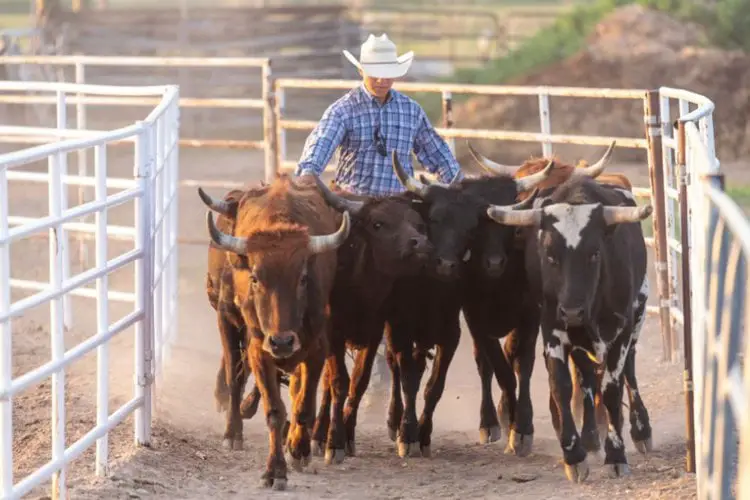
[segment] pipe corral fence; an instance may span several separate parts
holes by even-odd
[[[133,413],[135,444],[147,445],[151,438],[152,393],[166,347],[176,338],[175,319],[177,312],[177,241],[178,195],[179,89],[175,86],[121,87],[45,82],[0,82],[0,91],[51,93],[56,102],[58,128],[44,131],[55,139],[46,144],[0,155],[0,338],[0,451],[2,458],[0,489],[3,498],[19,498],[51,478],[54,498],[66,498],[65,466],[96,443],[96,473],[103,476],[108,468],[108,432]],[[52,406],[52,457],[47,463],[15,484],[13,477],[13,396],[51,376]],[[66,112],[70,94],[112,99],[153,98],[157,103],[143,121],[112,131],[66,130]],[[65,369],[95,349],[97,357],[97,390],[96,425],[73,444],[67,445],[65,426]],[[12,322],[30,309],[49,302],[51,361],[17,377],[12,376]],[[115,411],[109,411],[109,342],[129,328],[134,326],[134,396]],[[13,279],[11,271],[11,246],[46,230],[49,242],[49,282]],[[43,217],[20,217],[9,214],[10,181],[29,180],[47,183],[49,214]],[[65,349],[64,332],[72,326],[71,295],[96,299],[96,333],[70,349]],[[95,234],[95,266],[71,277],[68,233],[82,231]],[[119,179],[109,168],[108,151],[118,143],[133,147],[133,176]],[[93,148],[94,175],[68,176],[67,155]],[[108,277],[129,264],[135,264],[133,292],[113,290]],[[67,197],[68,186],[94,186],[95,198],[70,207]],[[108,220],[109,210],[128,204],[132,205],[133,226],[111,225]],[[112,258],[109,246],[111,236],[133,240],[135,248]],[[113,324],[109,316],[109,303],[116,301],[132,303],[132,310]],[[46,160],[47,173],[18,170]],[[37,292],[14,302],[10,293],[15,289]],[[94,214],[94,223],[70,222],[87,214]],[[23,134],[23,130],[2,131]]]
[[[663,361],[677,362],[682,354],[686,408],[687,472],[696,472],[699,498],[728,498],[731,459],[736,449],[734,434],[736,426],[742,431],[740,461],[739,491],[750,495],[750,443],[747,387],[750,370],[741,371],[739,353],[750,345],[742,346],[744,326],[738,318],[749,311],[744,292],[748,278],[743,258],[750,249],[750,226],[735,204],[722,192],[723,184],[714,144],[713,103],[706,97],[685,90],[663,87],[656,89],[612,89],[475,85],[398,82],[394,87],[404,92],[439,92],[443,100],[443,119],[437,130],[455,148],[455,139],[484,139],[541,143],[541,153],[551,155],[553,143],[606,146],[616,139],[618,147],[641,149],[647,153],[650,186],[634,186],[635,197],[649,200],[654,208],[652,220],[653,235],[645,241],[654,252],[653,262],[657,278],[657,304],[648,308],[648,313],[659,317],[662,336]],[[231,147],[264,150],[266,180],[295,167],[297,162],[287,159],[286,130],[311,130],[317,122],[286,117],[286,89],[349,90],[361,82],[353,80],[272,79],[270,60],[238,58],[180,58],[63,56],[59,57],[0,57],[0,64],[74,64],[79,85],[85,82],[85,65],[217,65],[262,66],[263,96],[254,100],[180,99],[179,106],[216,106],[260,109],[263,113],[263,141],[241,143],[176,139],[179,145],[189,147]],[[552,133],[550,122],[550,99],[557,97],[593,98],[641,101],[643,105],[644,134],[639,137],[586,136]],[[540,132],[453,128],[452,112],[453,94],[538,97]],[[45,142],[55,134],[46,129],[24,127],[0,128],[0,138],[8,143],[24,135],[29,142]],[[67,102],[76,105],[79,130],[85,130],[86,103],[103,103],[102,97],[71,97]],[[244,186],[235,182],[201,182],[201,186],[231,189]],[[147,105],[148,101],[116,97],[118,105]],[[174,247],[168,255],[176,260],[176,243],[196,243],[179,239],[170,232]],[[86,182],[85,161],[78,177],[68,176],[69,181]],[[179,186],[197,186],[196,180],[179,179]],[[42,96],[20,96],[28,102],[41,102]],[[170,177],[176,190],[176,165]],[[737,272],[724,275],[728,265]],[[40,174],[39,179],[46,182],[49,174]],[[69,131],[70,136],[87,132]],[[732,306],[721,309],[725,301]],[[176,207],[176,192],[171,207]],[[676,111],[677,121],[670,118]]]

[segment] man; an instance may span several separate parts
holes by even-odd
[[[412,174],[411,152],[416,153],[418,159],[430,172],[437,174],[442,182],[449,183],[456,177],[461,178],[460,167],[446,142],[437,134],[420,105],[416,101],[392,88],[394,81],[407,73],[413,60],[413,51],[397,57],[396,45],[384,34],[378,37],[371,34],[361,46],[360,61],[348,51],[343,51],[348,60],[357,67],[363,82],[340,98],[327,108],[318,124],[307,139],[295,175],[321,175],[336,150],[340,148],[339,157],[334,180],[338,187],[354,194],[372,196],[387,196],[405,191],[392,169],[391,153],[394,148],[407,173]]]
[[[363,82],[340,98],[327,108],[320,121],[307,139],[295,173],[299,176],[321,175],[337,149],[339,154],[334,181],[340,189],[358,195],[382,197],[402,193],[404,189],[393,171],[391,155],[394,148],[407,174],[413,174],[410,153],[414,152],[422,165],[446,184],[462,178],[460,167],[446,142],[437,134],[420,105],[416,101],[392,88],[394,81],[404,76],[410,68],[414,55],[412,50],[398,57],[395,44],[384,33],[378,37],[371,34],[361,46],[359,61],[346,49],[343,54],[359,71]],[[382,391],[386,383],[387,368],[384,355],[379,349],[373,373],[374,390]]]

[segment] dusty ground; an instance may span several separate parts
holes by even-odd
[[[450,369],[448,385],[436,413],[432,459],[399,459],[385,431],[385,400],[377,400],[369,410],[363,410],[359,427],[358,456],[338,466],[326,466],[316,457],[306,473],[290,473],[288,492],[279,493],[260,488],[258,480],[267,456],[267,438],[262,418],[245,423],[246,450],[227,452],[219,447],[224,418],[214,411],[212,393],[219,348],[214,316],[204,293],[205,248],[186,245],[180,247],[178,338],[166,367],[166,376],[159,384],[152,448],[133,448],[132,416],[110,435],[111,476],[97,479],[93,474],[93,447],[68,469],[71,498],[91,499],[140,498],[343,498],[485,498],[509,495],[519,498],[693,498],[694,478],[684,474],[685,423],[680,364],[661,363],[661,341],[657,318],[649,318],[639,346],[638,371],[643,396],[653,421],[655,451],[647,457],[640,456],[626,437],[633,475],[625,480],[606,479],[602,457],[595,457],[589,483],[580,486],[567,483],[560,462],[561,453],[548,417],[546,369],[538,362],[533,381],[537,433],[533,456],[523,459],[502,454],[506,440],[487,446],[478,445],[479,385],[467,335]],[[22,393],[14,402],[14,466],[16,482],[50,458],[50,381]],[[255,155],[237,152],[181,151],[181,179],[259,180],[262,168]],[[83,435],[95,423],[95,352],[66,372],[67,444]],[[49,360],[49,324],[47,307],[38,307],[14,323],[13,375],[18,376]],[[110,411],[132,396],[132,328],[115,340],[110,352]],[[46,279],[47,242],[36,238],[13,248],[13,277]],[[204,238],[204,210],[193,188],[181,189],[180,237]],[[96,315],[93,299],[73,299],[74,323],[66,336],[67,349],[93,333]],[[41,187],[26,185],[11,196],[11,214],[42,215],[46,209],[46,196]],[[628,172],[636,185],[647,186],[646,166],[618,165],[611,170]],[[132,291],[132,279],[127,270],[111,280],[111,288]],[[110,308],[110,320],[114,322],[132,309],[130,304],[119,304]],[[129,155],[118,155],[116,175],[127,175]],[[126,207],[111,216],[118,224],[128,220],[133,207]],[[32,498],[44,498],[48,493],[47,485],[34,491]],[[111,255],[122,252],[126,245],[112,243]],[[21,198],[29,193],[36,197],[30,202]],[[529,482],[518,482],[521,473]],[[221,164],[221,176],[214,173]]]

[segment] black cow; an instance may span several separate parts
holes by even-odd
[[[423,200],[422,215],[428,223],[428,233],[435,248],[433,261],[427,272],[400,280],[389,300],[387,339],[388,343],[388,361],[393,377],[388,422],[391,439],[398,439],[399,456],[419,452],[426,456],[430,454],[433,413],[444,389],[446,374],[460,338],[459,313],[466,303],[466,268],[472,268],[489,276],[502,276],[513,253],[514,231],[494,228],[485,213],[490,204],[513,205],[517,195],[545,179],[552,166],[536,175],[517,180],[509,176],[467,178],[450,186],[439,184],[427,185],[407,175],[394,154],[393,165],[399,179],[406,188]],[[515,377],[493,337],[488,311],[497,305],[481,300],[467,317],[471,324],[480,369],[494,372],[499,383],[509,396],[512,421],[515,404]],[[435,346],[437,351],[425,392],[425,407],[418,423],[416,417],[416,395],[425,365],[427,351]],[[533,328],[533,321],[528,334],[536,339],[538,328]],[[524,208],[528,202],[510,209]],[[403,403],[399,386],[403,391]]]
[[[342,212],[347,211],[351,214],[352,223],[348,239],[338,250],[338,265],[331,300],[332,337],[330,354],[324,374],[320,408],[313,433],[313,452],[320,452],[326,442],[325,463],[341,463],[346,453],[354,457],[356,452],[355,431],[358,408],[369,382],[375,355],[383,337],[385,321],[384,306],[396,280],[402,276],[417,274],[429,257],[432,247],[427,237],[425,223],[412,207],[415,200],[408,195],[374,198],[334,193],[319,178],[315,177],[318,187],[329,205]],[[350,382],[345,363],[345,352],[347,347],[359,350]]]
[[[633,347],[644,319],[648,288],[646,276],[647,255],[644,237],[639,223],[652,213],[651,206],[639,207],[619,190],[584,177],[572,177],[556,189],[534,209],[512,211],[502,206],[491,207],[487,214],[501,225],[527,227],[526,264],[532,289],[541,301],[541,325],[545,357],[550,383],[550,410],[563,452],[566,475],[572,481],[583,482],[589,474],[586,452],[575,425],[570,406],[572,386],[567,360],[573,350],[582,350],[605,368],[601,383],[610,425],[605,444],[605,462],[616,477],[630,472],[621,435],[622,425],[621,404],[624,372],[635,381]],[[631,436],[641,444],[650,438],[650,427],[631,429]]]

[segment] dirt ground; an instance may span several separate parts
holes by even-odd
[[[548,417],[546,368],[539,362],[535,368],[532,391],[536,412],[534,454],[523,459],[503,454],[506,437],[491,445],[478,445],[479,386],[469,338],[465,333],[449,372],[447,387],[436,412],[432,458],[399,459],[384,427],[387,395],[375,399],[370,409],[362,409],[358,430],[358,456],[328,467],[316,456],[305,473],[290,472],[287,492],[264,490],[258,481],[267,457],[267,434],[262,417],[245,423],[245,450],[228,452],[219,446],[224,418],[214,410],[212,394],[220,347],[213,310],[207,303],[204,289],[205,247],[184,244],[180,247],[178,336],[157,387],[156,413],[150,449],[133,447],[133,417],[129,417],[109,435],[111,475],[102,479],[94,476],[94,447],[90,448],[67,470],[71,499],[162,498],[209,499],[249,497],[258,498],[494,498],[500,495],[521,498],[694,498],[694,477],[685,474],[685,419],[681,364],[661,363],[661,342],[658,319],[650,317],[639,343],[638,372],[642,395],[651,415],[655,449],[647,458],[637,453],[629,439],[627,423],[624,431],[633,475],[623,480],[607,479],[602,456],[592,458],[592,474],[585,485],[573,485],[564,478],[560,450]],[[16,482],[50,459],[50,380],[21,393],[14,401],[14,469]],[[262,161],[252,152],[181,150],[181,179],[227,179],[256,182],[262,176]],[[68,445],[91,429],[96,420],[96,355],[95,351],[66,371],[66,432]],[[48,309],[42,305],[14,322],[13,374],[15,378],[50,359]],[[132,327],[114,340],[110,350],[110,412],[132,397]],[[13,277],[19,279],[47,279],[47,239],[33,239],[13,246]],[[179,236],[205,239],[204,209],[193,188],[181,188]],[[93,299],[73,298],[74,321],[64,343],[68,349],[95,332],[96,312]],[[11,215],[42,215],[48,207],[42,187],[28,184],[11,192]],[[645,165],[613,165],[610,170],[626,172],[638,187],[649,185]],[[132,292],[132,269],[125,269],[110,280],[110,288]],[[126,176],[131,162],[129,154],[111,153],[114,174]],[[131,220],[132,206],[112,211],[111,221],[123,224]],[[133,310],[131,304],[115,304],[110,307],[111,323]],[[34,490],[30,498],[46,498],[50,492],[47,485]],[[110,257],[133,245],[111,243]],[[656,278],[651,272],[652,304],[656,302]]]

